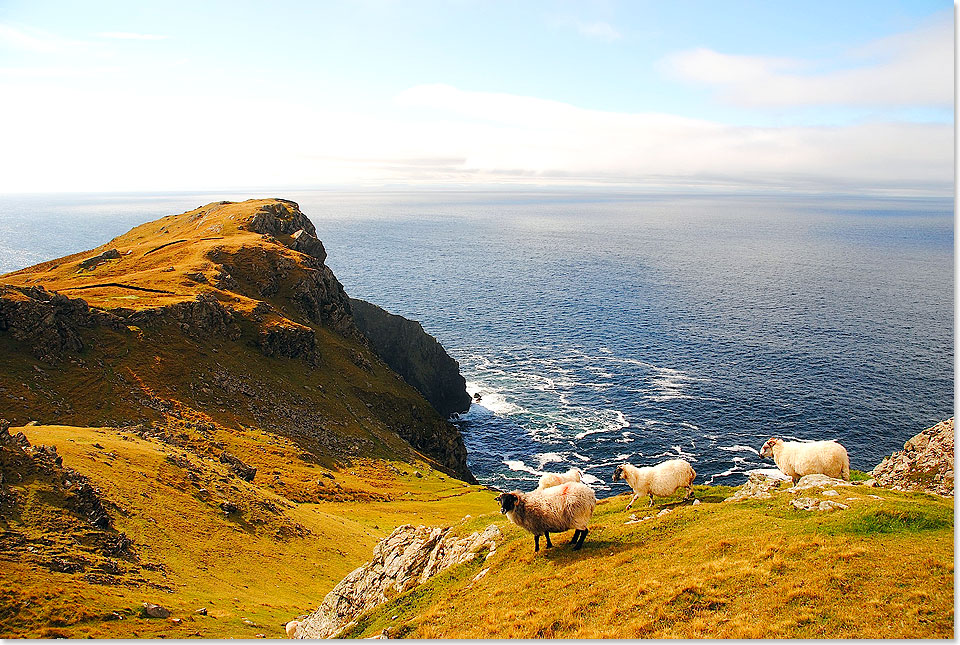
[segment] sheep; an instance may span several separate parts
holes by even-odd
[[[799,442],[785,442],[778,438],[771,437],[763,445],[760,452],[760,457],[772,457],[778,468],[796,484],[802,476],[812,474],[822,474],[835,478],[850,479],[849,470],[850,470],[849,459],[846,449],[835,441]]]
[[[288,638],[295,638],[296,632],[301,622],[297,620],[292,620],[285,624],[285,628],[286,634]]]
[[[534,535],[535,552],[539,551],[540,536],[545,535],[547,548],[554,546],[549,538],[551,532],[556,533],[571,529],[575,530],[571,543],[574,550],[580,550],[589,531],[588,525],[596,505],[596,496],[591,488],[580,482],[568,482],[561,485],[525,493],[518,490],[501,493],[496,499],[501,505],[501,512],[513,523]]]
[[[629,509],[638,497],[647,495],[649,499],[648,506],[652,506],[654,495],[662,497],[671,495],[681,487],[686,488],[684,499],[688,499],[693,492],[692,483],[696,476],[696,472],[689,463],[681,459],[667,460],[653,467],[636,467],[630,464],[618,465],[613,474],[612,481],[624,480],[634,491],[633,497],[624,509]]]
[[[564,473],[546,473],[540,477],[538,486],[536,490],[541,490],[568,482],[581,482],[581,471],[577,468],[572,468]]]

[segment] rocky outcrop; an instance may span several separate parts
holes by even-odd
[[[756,499],[760,500],[772,498],[772,494],[783,480],[771,478],[761,473],[751,473],[748,478],[747,482],[741,486],[739,490],[730,497],[727,498],[723,501],[741,501],[751,499]]]
[[[821,474],[810,474],[800,478],[795,485],[787,490],[794,493],[815,488],[828,488],[850,486],[855,486],[853,482],[841,479],[831,477]]]
[[[476,532],[462,539],[451,535],[451,529],[408,525],[400,526],[374,548],[372,560],[349,574],[329,592],[318,609],[301,622],[296,633],[296,638],[328,638],[337,634],[362,613],[423,583],[436,574],[452,566],[480,557],[482,551],[488,551],[487,557],[495,551],[500,532],[496,525],[491,524],[482,532]]]
[[[829,500],[821,500],[814,498],[797,498],[790,501],[790,505],[797,510],[827,512],[839,510],[848,510],[849,506],[841,503]]]
[[[47,291],[41,287],[13,287],[0,285],[0,332],[8,333],[14,338],[27,344],[38,359],[50,363],[59,360],[65,352],[79,352],[85,346],[80,333],[82,329],[103,326],[121,330],[124,326],[123,320],[111,313],[89,307],[86,301]]]
[[[350,299],[354,321],[357,327],[369,341],[374,352],[389,366],[422,394],[440,414],[447,416],[469,410],[471,398],[466,391],[466,383],[459,370],[459,364],[451,358],[436,339],[424,331],[420,323],[392,314],[377,306],[359,299]]]
[[[897,452],[885,458],[873,469],[872,474],[879,485],[895,490],[908,491],[921,491],[947,496],[954,496],[954,419],[950,418],[922,431],[905,442],[903,451]]]

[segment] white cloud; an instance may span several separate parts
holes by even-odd
[[[366,185],[388,182],[466,184],[503,183],[564,184],[612,183],[647,188],[663,186],[678,189],[704,186],[740,189],[769,188],[818,191],[838,190],[953,193],[953,126],[886,123],[840,127],[750,128],[655,113],[618,113],[589,110],[564,103],[514,95],[466,91],[443,85],[418,86],[403,92],[378,115],[331,111],[298,104],[288,96],[208,96],[202,101],[172,96],[139,96],[121,91],[83,91],[58,87],[19,89],[12,82],[0,83],[0,94],[22,98],[0,103],[0,140],[12,154],[0,155],[0,191],[210,189],[241,187],[341,184]]]
[[[601,39],[608,41],[612,41],[622,38],[621,33],[608,23],[600,20],[595,22],[578,22],[576,26],[581,34],[588,37]]]
[[[749,106],[861,105],[904,106],[952,106],[954,95],[954,34],[951,13],[940,16],[935,22],[912,31],[877,40],[862,47],[849,51],[841,61],[812,61],[726,54],[703,48],[679,52],[661,61],[662,70],[680,79],[717,87],[722,100],[735,104]]]
[[[574,29],[583,36],[606,41],[611,42],[622,38],[622,34],[613,26],[607,22],[603,21],[586,21],[573,17],[565,16],[563,17],[557,17],[551,20],[552,25],[556,27],[566,27]]]
[[[0,46],[16,50],[37,53],[58,53],[70,48],[85,45],[85,43],[69,40],[44,31],[14,26],[10,24],[0,23]]]
[[[96,35],[101,38],[125,40],[163,40],[169,37],[165,35],[149,34],[129,32],[101,32]]]

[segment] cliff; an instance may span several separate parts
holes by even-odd
[[[13,423],[40,420],[87,426],[160,422],[178,408],[200,409],[226,425],[252,425],[300,439],[313,450],[329,458],[396,454],[412,447],[435,460],[438,468],[474,483],[466,464],[466,451],[457,428],[440,417],[420,395],[379,362],[354,324],[350,300],[325,262],[326,252],[312,224],[293,201],[253,200],[240,203],[220,202],[144,224],[92,251],[47,262],[0,277],[0,363],[10,378],[2,387],[9,403],[4,412]],[[390,435],[410,444],[400,448]],[[426,390],[432,375],[424,374]]]
[[[388,312],[377,306],[359,299],[350,299],[355,325],[369,340],[372,349],[383,361],[423,395],[441,415],[446,416],[467,411],[471,403],[471,397],[466,391],[466,383],[459,370],[459,365],[433,336],[427,334],[419,323]]]

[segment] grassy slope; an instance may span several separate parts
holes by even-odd
[[[953,500],[921,494],[862,488],[841,488],[839,500],[852,506],[848,511],[825,514],[796,511],[788,505],[791,494],[782,493],[772,501],[717,503],[729,490],[697,486],[697,495],[704,504],[679,506],[672,514],[625,526],[632,512],[642,517],[660,509],[624,511],[627,496],[603,500],[598,505],[584,549],[578,553],[568,550],[569,533],[556,540],[554,549],[533,553],[532,538],[501,518],[474,518],[464,530],[481,526],[494,519],[505,533],[506,542],[491,559],[464,565],[366,614],[349,636],[372,636],[388,628],[392,637],[437,638],[821,638],[828,637],[882,638],[953,637]],[[474,577],[487,566],[490,572],[475,582]]]
[[[34,510],[18,521],[0,520],[0,531],[23,534],[27,540],[18,548],[4,549],[0,556],[0,631],[4,637],[227,637],[282,636],[282,623],[319,605],[327,591],[347,573],[370,557],[373,546],[397,525],[407,523],[437,525],[494,508],[493,494],[430,469],[424,460],[384,462],[357,458],[336,472],[300,458],[300,448],[291,441],[252,430],[233,434],[233,450],[264,448],[252,484],[233,476],[220,461],[159,440],[113,429],[63,426],[30,426],[21,429],[35,445],[56,445],[65,465],[84,473],[101,491],[116,527],[132,538],[139,561],[108,585],[88,581],[93,565],[78,573],[59,573],[40,566],[42,560],[55,556],[72,560],[91,555],[62,535],[56,503],[24,504]],[[341,486],[350,501],[292,502],[285,494],[288,483],[308,480],[332,490]],[[171,610],[183,623],[139,617],[141,602],[154,602]],[[21,500],[34,500],[44,495],[43,485],[35,481],[11,486]],[[224,499],[238,504],[241,514],[228,516],[217,507]],[[103,620],[111,611],[120,613],[122,620]],[[193,614],[200,607],[207,607],[207,616]],[[304,487],[292,486],[300,497]]]

